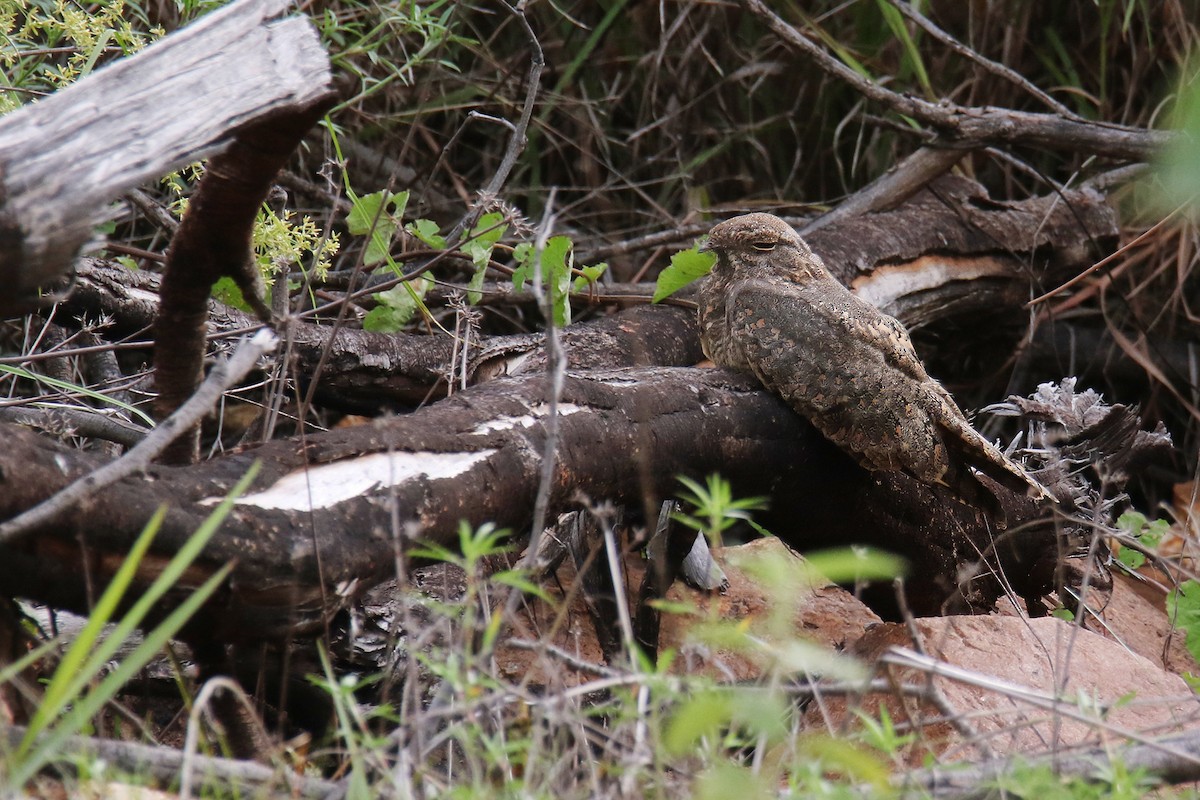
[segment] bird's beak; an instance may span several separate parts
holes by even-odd
[[[705,239],[697,248],[698,252],[704,253],[715,252],[715,248],[711,244],[711,239]]]

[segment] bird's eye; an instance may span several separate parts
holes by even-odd
[[[751,245],[754,249],[763,252],[769,252],[776,248],[776,243],[769,241],[759,241],[757,242],[752,242]]]

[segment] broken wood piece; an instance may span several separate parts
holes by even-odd
[[[93,227],[106,215],[106,204],[126,190],[223,149],[234,130],[284,109],[308,106],[331,90],[329,60],[310,21],[303,16],[283,17],[290,0],[236,0],[191,25],[49,97],[0,118],[0,270],[10,290],[0,302],[0,313],[16,313],[36,299],[39,288],[66,271],[80,249],[94,236]]]

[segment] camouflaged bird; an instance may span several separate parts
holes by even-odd
[[[902,471],[925,483],[947,486],[976,507],[997,508],[995,496],[980,483],[971,468],[978,470],[1007,488],[1036,497],[1048,497],[1046,490],[972,428],[947,391],[926,373],[902,324],[844,288],[789,225],[771,214],[753,213],[721,222],[711,230],[705,249],[715,252],[719,258],[699,292],[699,319],[704,353],[718,366],[749,371],[868,471]]]

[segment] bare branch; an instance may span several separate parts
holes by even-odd
[[[806,236],[828,225],[868,213],[895,207],[929,184],[936,178],[948,171],[963,157],[963,150],[930,147],[921,147],[893,168],[828,212],[800,229],[800,234]]]
[[[1005,65],[984,57],[973,49],[963,44],[923,15],[911,4],[897,0],[887,0],[891,5],[929,34],[954,52],[977,64],[989,72],[1013,83],[1045,104],[1057,114],[1065,118],[1079,122],[1084,120],[1022,76]]]
[[[526,94],[520,117],[515,125],[508,123],[511,133],[508,145],[497,170],[480,194],[484,199],[497,197],[527,143],[527,134],[540,86],[540,77],[545,64],[542,48],[526,16],[523,2],[514,7],[501,0],[500,5],[517,19],[525,33],[531,49],[530,67],[527,77]],[[457,224],[447,237],[449,244],[455,244],[465,231],[470,231],[484,209],[482,204],[478,204]]]
[[[72,736],[63,743],[62,750],[63,755],[77,756],[63,758],[57,768],[70,769],[72,764],[83,763],[89,757],[97,757],[130,774],[151,775],[167,784],[176,781],[185,762],[185,753],[174,748],[92,737]],[[288,787],[289,796],[317,799],[341,796],[338,783],[298,774],[291,768],[273,768],[253,762],[192,754],[188,759],[196,772],[212,779],[226,781],[231,785],[265,787]],[[1,734],[8,749],[16,749],[28,731],[24,726],[6,725]]]
[[[142,470],[179,435],[193,426],[214,406],[224,392],[248,373],[262,355],[274,348],[277,339],[273,333],[264,329],[242,343],[230,358],[214,367],[204,382],[188,401],[121,458],[86,474],[46,500],[0,525],[0,543],[12,543],[29,530],[43,523],[101,489]]]
[[[1173,139],[1173,133],[1104,123],[1083,122],[1054,115],[1025,112],[988,107],[964,107],[945,101],[934,103],[890,90],[852,70],[769,8],[764,0],[742,0],[743,5],[762,20],[788,46],[811,59],[825,72],[847,83],[868,99],[883,104],[898,114],[910,116],[936,129],[939,135],[953,142],[974,145],[1001,143],[1035,145],[1053,149],[1079,151],[1138,161],[1147,160]]]

